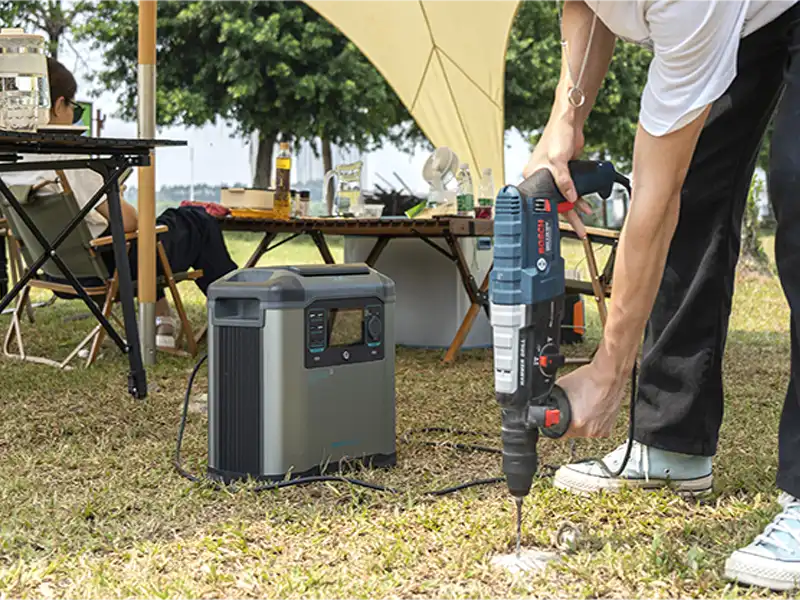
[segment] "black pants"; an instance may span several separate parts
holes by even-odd
[[[669,253],[660,289],[647,328],[637,402],[636,441],[670,451],[707,456],[715,455],[723,411],[722,361],[728,328],[743,213],[763,134],[774,113],[776,120],[771,142],[768,190],[778,224],[775,245],[776,259],[781,282],[791,309],[791,375],[780,424],[778,487],[795,496],[800,496],[800,382],[798,370],[800,314],[800,4],[796,4],[777,20],[744,39],[739,50],[737,76],[730,88],[714,105],[699,141],[682,193],[679,222]]]
[[[206,295],[209,284],[238,268],[229,254],[218,222],[203,209],[199,207],[181,207],[168,209],[156,218],[156,225],[166,225],[169,231],[158,236],[163,246],[173,272],[187,271],[191,268],[203,270],[203,276],[195,281],[200,290]],[[137,241],[133,241],[129,253],[129,259],[132,278],[137,278],[138,262]],[[113,253],[110,248],[101,255],[110,272],[114,273],[115,265]],[[157,286],[157,301],[164,297],[164,290],[162,286]],[[156,256],[157,274],[163,275],[162,266]],[[110,227],[104,234],[110,236]]]

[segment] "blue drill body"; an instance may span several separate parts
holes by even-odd
[[[519,500],[528,494],[538,466],[536,450],[539,433],[555,438],[566,433],[571,419],[570,404],[565,392],[555,384],[556,371],[565,363],[560,351],[560,332],[565,291],[564,263],[560,250],[559,209],[566,201],[559,191],[549,170],[541,169],[518,186],[507,185],[501,189],[496,199],[494,223],[494,261],[489,290],[493,336],[496,398],[502,412],[503,468],[511,494]],[[620,177],[609,162],[572,161],[569,169],[579,196],[597,192],[603,198],[609,198],[614,184]]]

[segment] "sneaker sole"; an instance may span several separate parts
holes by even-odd
[[[580,495],[589,495],[602,491],[618,491],[622,489],[634,489],[655,490],[667,487],[682,495],[697,496],[705,495],[713,491],[713,478],[711,474],[697,479],[685,480],[649,479],[649,481],[633,479],[613,479],[580,473],[570,469],[563,468],[558,470],[555,476],[553,486]]]
[[[171,336],[166,336],[156,335],[156,345],[158,348],[175,349],[175,337]]]
[[[747,553],[735,552],[726,561],[724,574],[726,579],[742,584],[767,588],[777,591],[790,591],[800,588],[800,571],[792,573],[774,566],[775,561]]]

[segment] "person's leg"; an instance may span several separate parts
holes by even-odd
[[[205,295],[211,283],[238,268],[228,252],[221,229],[216,219],[200,207],[181,207],[164,211],[157,219],[158,224],[167,226],[169,230],[161,239],[172,270],[177,272],[202,268],[204,275],[195,282]]]
[[[181,207],[176,209],[167,209],[156,220],[158,225],[167,225],[168,231],[159,237],[163,245],[167,259],[173,272],[182,272],[191,269],[203,269],[203,276],[195,282],[205,295],[208,285],[236,268],[225,245],[221,230],[216,220],[199,207]],[[156,328],[157,344],[161,347],[174,347],[180,324],[179,320],[173,317],[166,299],[160,289],[160,295],[155,307],[157,320]],[[162,267],[159,262],[159,273]]]
[[[798,372],[798,360],[800,356],[800,342],[798,338],[798,328],[800,324],[800,202],[797,195],[800,190],[800,10],[798,10],[797,25],[792,42],[792,54],[786,76],[786,87],[776,119],[771,148],[769,178],[767,187],[774,210],[777,223],[775,242],[775,254],[780,280],[791,310],[791,365],[790,380],[783,408],[779,432],[779,464],[777,482],[780,488],[795,497],[800,498],[800,394]]]
[[[742,215],[763,134],[779,97],[787,51],[780,35],[788,26],[784,17],[742,40],[738,60],[738,75],[726,93],[715,104],[700,138],[682,192],[679,222],[671,244],[660,288],[647,328],[636,403],[635,441],[637,447],[622,477],[629,486],[662,487],[668,477],[676,487],[695,492],[711,488],[711,458],[716,450],[723,409],[723,396],[721,366],[731,306],[735,268],[738,258]],[[581,464],[562,468],[555,477],[557,487],[584,492],[618,488],[622,481],[610,479],[597,465]],[[616,471],[625,451],[623,446],[607,457],[607,466]]]
[[[177,321],[172,317],[163,286],[157,285],[156,291],[155,315],[156,319],[156,346],[162,348],[174,348],[177,334]],[[132,276],[136,279],[138,271],[138,246],[137,241],[133,239],[130,243],[128,254],[130,267]],[[108,248],[100,254],[110,274],[115,270],[115,259],[112,251]],[[163,269],[157,261],[156,275],[163,275]],[[104,232],[102,235],[111,235]]]
[[[798,10],[791,40],[791,54],[785,76],[786,86],[775,121],[775,130],[772,138],[768,190],[777,221],[775,244],[776,261],[782,286],[790,307],[791,362],[790,377],[779,428],[779,454],[777,484],[782,491],[784,508],[767,527],[750,545],[733,553],[725,563],[726,578],[751,585],[757,585],[779,590],[800,589],[800,395],[798,365],[800,354],[800,224],[800,202],[798,198],[800,187],[800,10]]]

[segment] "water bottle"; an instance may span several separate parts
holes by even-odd
[[[44,36],[27,34],[21,29],[11,29],[5,28],[0,30],[0,129],[21,132],[35,132],[38,128],[49,123],[51,104]]]
[[[476,218],[483,219],[493,219],[494,188],[491,168],[485,168],[482,173],[482,180],[479,188],[478,203],[478,207],[476,210]]]
[[[473,217],[475,213],[473,185],[468,164],[462,163],[456,176],[458,184],[457,197],[457,210],[459,216],[468,216]]]

